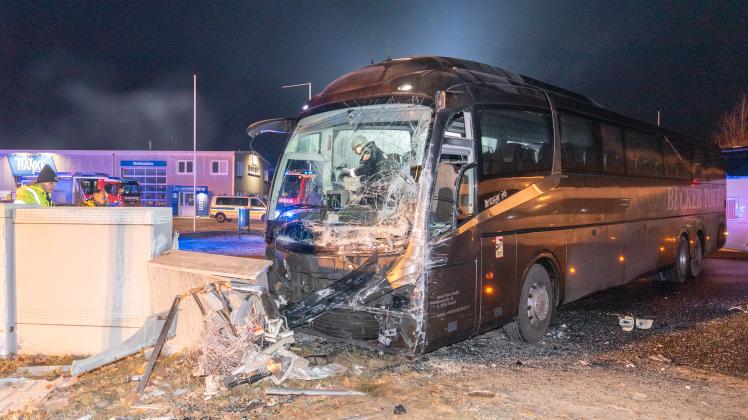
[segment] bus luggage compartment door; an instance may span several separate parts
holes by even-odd
[[[514,313],[516,274],[516,234],[511,235],[486,237],[481,238],[481,267],[479,283],[480,306],[479,319],[480,329],[483,330],[499,326]]]
[[[476,260],[434,267],[429,270],[428,280],[428,302],[427,351],[470,337],[476,331],[476,287],[477,267]]]

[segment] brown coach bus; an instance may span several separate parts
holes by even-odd
[[[682,282],[699,274],[703,256],[725,245],[725,180],[722,158],[717,146],[611,112],[584,96],[523,76],[476,62],[440,57],[415,57],[384,61],[341,76],[308,102],[299,118],[262,121],[247,127],[250,137],[266,132],[292,132],[278,165],[270,194],[266,232],[267,256],[273,263],[268,273],[268,287],[290,327],[304,326],[338,339],[420,354],[503,325],[509,336],[532,343],[542,340],[557,306],[648,275],[658,282]],[[308,178],[303,200],[289,204],[278,199],[290,178],[283,174],[303,172]]]

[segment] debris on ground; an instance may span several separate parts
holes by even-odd
[[[476,391],[472,391],[468,392],[468,396],[475,397],[487,398],[491,398],[495,397],[496,393],[491,391],[485,390],[474,390]]]
[[[660,354],[654,354],[656,355],[652,355],[648,356],[648,359],[654,361],[666,363],[671,363],[672,361],[671,359]]]
[[[649,329],[651,328],[653,324],[653,320],[649,319],[644,319],[638,318],[635,320],[635,324],[636,328],[641,329]]]
[[[40,405],[55,388],[64,385],[72,379],[60,377],[52,381],[38,379],[18,378],[0,378],[0,415],[13,411],[29,411]]]
[[[295,388],[270,387],[265,390],[266,395],[295,395],[318,396],[366,396],[367,394],[363,392],[351,390],[339,390],[317,389]]]
[[[629,316],[627,316],[619,318],[619,325],[622,329],[624,331],[628,332],[633,330],[635,321],[633,317]]]
[[[639,318],[635,318],[631,316],[619,316],[619,325],[623,331],[630,332],[635,328],[640,329],[650,329],[654,323],[652,319]]]
[[[62,373],[70,370],[70,365],[50,365],[48,366],[44,365],[42,366],[27,366],[19,367],[15,372],[15,376],[35,377],[44,377],[52,375],[56,377],[61,375]]]
[[[748,304],[744,304],[746,305],[739,305],[731,307],[728,310],[728,312],[737,312],[748,313]]]
[[[402,404],[399,404],[394,407],[393,412],[394,415],[402,415],[407,413],[407,411],[406,407]]]

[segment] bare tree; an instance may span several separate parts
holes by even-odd
[[[748,146],[748,97],[744,94],[739,104],[731,111],[723,117],[719,129],[714,138],[721,148],[728,148],[744,146]]]

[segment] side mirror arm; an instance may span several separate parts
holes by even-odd
[[[453,208],[452,217],[452,222],[453,226],[457,226],[457,217],[459,209],[459,198],[460,186],[462,183],[462,179],[467,171],[477,167],[476,162],[472,162],[461,167],[456,178],[455,191],[455,204]]]

